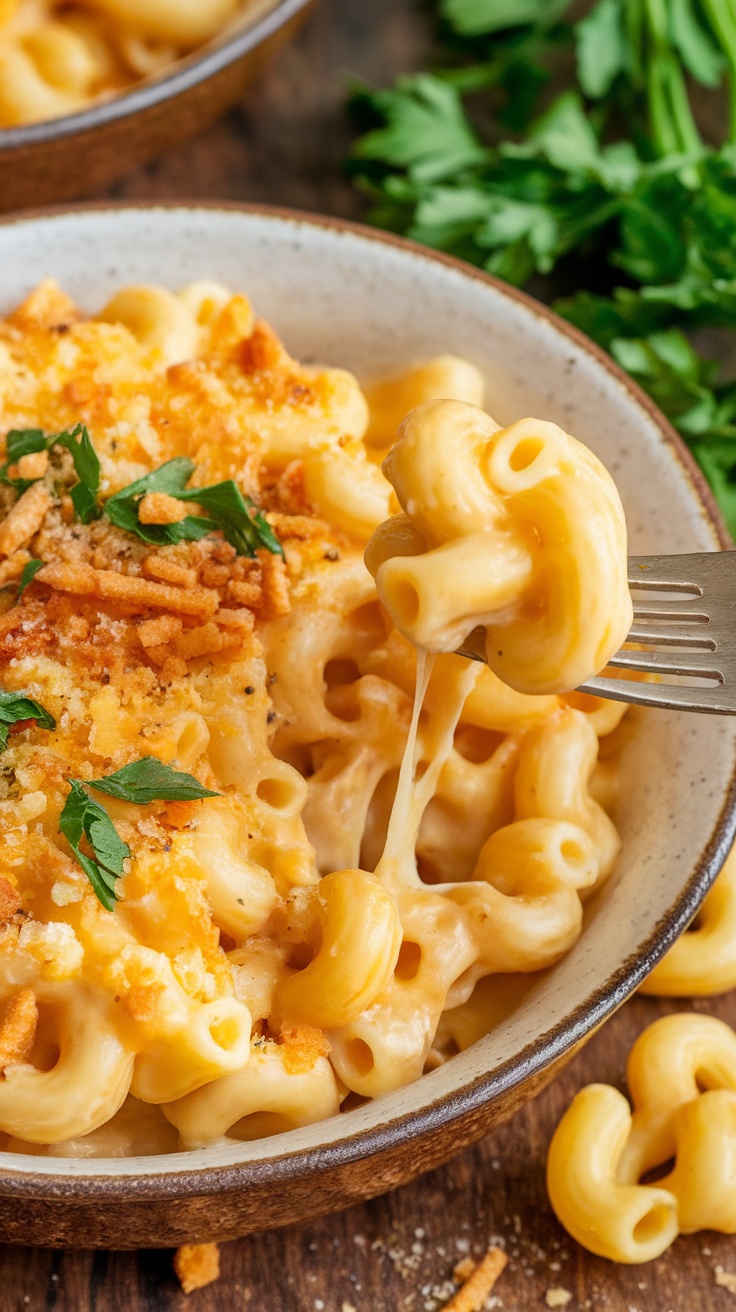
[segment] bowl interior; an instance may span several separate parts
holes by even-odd
[[[379,234],[299,216],[229,209],[157,208],[91,209],[0,224],[0,312],[6,312],[44,276],[52,275],[91,312],[123,283],[156,281],[177,289],[198,278],[214,278],[249,294],[259,313],[275,325],[296,357],[346,366],[360,375],[393,369],[423,356],[451,352],[471,359],[486,375],[488,409],[503,423],[532,413],[555,420],[592,446],[614,475],[626,506],[633,552],[679,552],[717,549],[725,541],[691,465],[642,396],[591,347],[534,303],[466,268]],[[507,1022],[461,1055],[409,1087],[336,1119],[255,1144],[229,1143],[203,1152],[112,1162],[3,1157],[2,1167],[57,1176],[161,1174],[277,1158],[307,1149],[364,1144],[377,1130],[410,1134],[434,1115],[452,1116],[513,1086],[569,1048],[622,1001],[689,920],[733,838],[731,798],[736,750],[736,723],[726,718],[655,712],[638,712],[622,765],[622,793],[616,817],[625,842],[617,870],[591,910],[584,934],[574,949],[533,988]]]

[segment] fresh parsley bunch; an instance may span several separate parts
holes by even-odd
[[[736,536],[736,384],[722,380],[717,364],[699,354],[698,329],[736,329],[736,0],[595,0],[581,19],[570,20],[570,0],[436,0],[441,45],[436,72],[401,78],[390,90],[355,89],[351,105],[363,130],[348,165],[357,185],[373,201],[372,221],[470,261],[519,286],[542,276],[555,291],[568,290],[554,307],[604,346],[650,393],[686,439],[711,482],[732,532]],[[697,121],[709,102],[718,130],[709,136]]]

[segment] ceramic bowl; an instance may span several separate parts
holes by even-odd
[[[411,1086],[326,1122],[250,1144],[229,1142],[204,1151],[126,1160],[76,1160],[0,1155],[0,1232],[6,1240],[58,1245],[132,1247],[231,1237],[317,1215],[392,1188],[445,1160],[503,1120],[544,1085],[573,1050],[632,992],[693,916],[719,868],[734,833],[736,722],[703,715],[639,711],[624,756],[618,814],[624,849],[614,875],[590,909],[582,938],[566,957],[534,985],[506,1022],[470,1048]],[[7,221],[0,225],[0,313],[8,310],[43,276],[52,274],[91,312],[124,282],[160,281],[176,289],[195,279],[212,277],[247,293],[297,357],[346,366],[361,376],[448,351],[471,359],[486,375],[489,410],[503,423],[531,413],[555,420],[590,444],[610,468],[622,492],[634,552],[714,550],[729,544],[711,496],[678,438],[642,393],[597,348],[537,303],[480,272],[391,236],[325,219],[274,210],[180,207],[94,208]]]
[[[238,99],[246,83],[258,74],[265,63],[293,32],[315,0],[251,0],[251,6],[238,23],[205,47],[156,76],[134,85],[129,91],[79,113],[14,128],[0,128],[0,211],[10,211],[24,207],[64,201],[101,190],[135,167],[208,126]]]

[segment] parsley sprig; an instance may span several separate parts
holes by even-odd
[[[88,786],[121,800],[141,804],[147,804],[156,800],[177,801],[190,801],[214,797],[220,795],[205,788],[192,776],[187,773],[175,770],[154,757],[144,757],[101,779],[88,781]]]
[[[282,547],[263,515],[249,498],[243,495],[233,479],[205,487],[190,488],[186,486],[195,470],[195,462],[186,457],[175,457],[156,470],[127,486],[108,499],[104,507],[104,514],[118,527],[135,534],[146,542],[158,545],[198,539],[220,529],[239,555],[254,557],[258,548],[264,547],[274,554],[283,555]],[[194,502],[208,512],[207,516],[187,515],[175,523],[162,525],[140,523],[139,506],[144,496],[153,492],[165,493],[184,502]]]
[[[80,780],[70,779],[70,790],[59,820],[59,829],[69,842],[76,859],[86,875],[99,900],[108,911],[113,912],[116,899],[115,882],[125,873],[124,864],[131,854],[129,846],[120,838],[109,816],[102,806],[89,796]],[[87,839],[94,857],[88,856],[79,848],[83,837]]]
[[[41,429],[11,430],[7,435],[7,459],[0,469],[0,481],[12,486],[21,494],[36,480],[9,476],[9,471],[23,456],[49,450],[56,446],[62,447],[70,452],[79,482],[71,488],[70,494],[75,510],[83,523],[87,523],[98,511],[97,502],[100,480],[100,463],[92,444],[86,426],[81,423],[72,428],[48,436]]]
[[[35,721],[42,729],[53,730],[56,726],[56,722],[53,716],[37,701],[21,694],[0,690],[0,751],[4,751],[7,747],[11,725],[28,721]]]
[[[117,900],[116,882],[125,872],[124,864],[131,854],[129,846],[120,838],[110,817],[101,805],[88,795],[89,788],[128,802],[144,805],[156,800],[174,800],[189,801],[214,797],[220,795],[205,788],[191,775],[176,770],[153,757],[144,757],[101,779],[84,781],[69,779],[70,790],[60,816],[59,826],[102,905],[111,913]],[[93,856],[87,855],[80,847],[83,837],[87,841]]]
[[[648,390],[688,442],[712,484],[732,532],[736,535],[736,387],[698,349],[694,332],[703,328],[736,329],[736,5],[730,0],[589,0],[584,17],[570,21],[571,0],[434,0],[443,46],[437,72],[400,78],[390,90],[356,89],[351,102],[363,134],[354,145],[349,168],[359,188],[373,200],[372,221],[478,264],[517,286],[554,273],[546,294],[566,292],[555,308],[605,347]],[[704,140],[691,104],[693,83],[702,98],[725,84],[729,103],[719,140]],[[550,100],[548,84],[567,76],[567,87]]]

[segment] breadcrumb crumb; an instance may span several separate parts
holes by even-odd
[[[471,1257],[466,1256],[457,1263],[453,1270],[452,1276],[454,1281],[458,1284],[466,1282],[476,1269],[476,1263]]]
[[[545,1302],[548,1308],[565,1308],[572,1298],[571,1292],[561,1287],[555,1287],[547,1290],[545,1294]]]
[[[220,1275],[220,1261],[219,1246],[215,1243],[206,1243],[202,1244],[184,1244],[176,1250],[173,1260],[174,1270],[186,1295],[217,1280]]]
[[[145,494],[139,503],[138,510],[139,521],[143,524],[166,525],[181,522],[188,515],[188,507],[186,503],[163,492],[153,492]]]
[[[479,1312],[507,1263],[508,1259],[505,1253],[499,1248],[491,1247],[463,1285],[445,1306],[444,1312]]]
[[[724,1287],[732,1294],[736,1294],[736,1274],[725,1270],[721,1265],[716,1265],[715,1270],[715,1281],[716,1285]]]
[[[5,926],[21,908],[21,901],[17,891],[13,886],[8,879],[0,875],[0,927]]]
[[[8,1066],[28,1061],[35,1036],[38,1019],[38,1009],[34,992],[29,988],[18,993],[9,1001],[0,1030],[0,1071]]]

